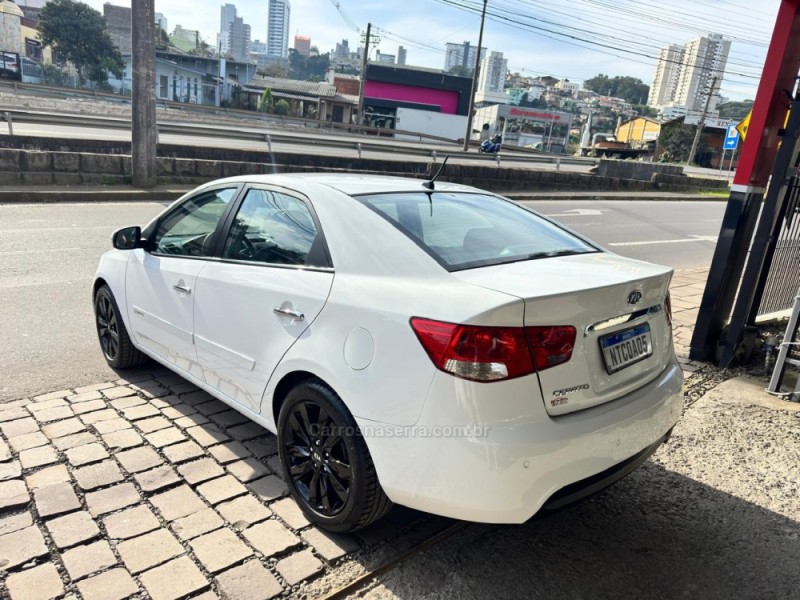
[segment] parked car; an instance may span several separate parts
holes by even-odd
[[[19,81],[22,79],[20,56],[18,53],[4,51],[0,51],[0,77],[2,77]]]
[[[209,183],[182,197],[144,228],[130,226],[113,233],[113,249],[102,256],[92,290],[99,342],[110,367],[130,368],[151,357],[276,434],[284,479],[308,519],[329,531],[353,531],[381,518],[394,503],[450,517],[481,522],[522,523],[543,508],[556,508],[600,490],[637,467],[667,439],[682,410],[682,374],[673,351],[669,294],[670,269],[614,255],[541,215],[502,197],[466,186],[387,177],[351,175],[274,175],[231,178]]]

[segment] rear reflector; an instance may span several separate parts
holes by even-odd
[[[485,382],[510,379],[533,373],[536,368],[542,370],[570,360],[577,330],[570,326],[542,327],[497,327],[462,325],[414,317],[411,321],[411,325],[422,345],[437,368],[461,378]]]

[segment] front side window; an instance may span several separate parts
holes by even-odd
[[[312,250],[318,238],[317,229],[309,209],[303,201],[279,192],[259,189],[250,189],[247,194],[232,225],[223,250],[223,258],[272,264],[324,266],[312,256]]]
[[[557,256],[599,251],[599,250],[554,224],[511,202],[492,196],[479,194],[424,192],[409,192],[356,197],[362,202],[395,226],[449,271]]]
[[[234,187],[203,192],[186,200],[175,210],[159,223],[153,241],[153,253],[186,256],[210,256],[213,252],[213,235],[228,204],[235,196],[238,188]]]

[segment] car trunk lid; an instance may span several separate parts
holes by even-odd
[[[547,412],[554,417],[605,403],[625,395],[646,384],[666,368],[672,352],[672,331],[663,307],[672,273],[671,269],[599,252],[539,259],[454,272],[454,276],[473,284],[519,297],[525,301],[524,326],[572,325],[577,333],[571,360],[537,372]]]

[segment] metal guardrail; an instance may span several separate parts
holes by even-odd
[[[324,147],[356,150],[361,158],[362,152],[371,152],[412,155],[431,158],[435,163],[438,154],[444,153],[454,158],[477,158],[482,155],[439,147],[415,146],[413,142],[404,142],[402,146],[394,147],[386,143],[371,142],[362,138],[302,138],[286,133],[208,124],[186,123],[158,120],[158,135],[171,134],[187,136],[217,137],[226,139],[265,142],[270,152],[273,143],[300,143]],[[9,134],[13,135],[12,122],[130,130],[131,122],[125,118],[25,110],[0,107],[0,111],[9,125]],[[597,161],[592,159],[543,154],[516,153],[516,148],[514,153],[504,153],[493,156],[487,155],[485,159],[499,162],[555,164],[557,169],[562,165],[595,165]]]

